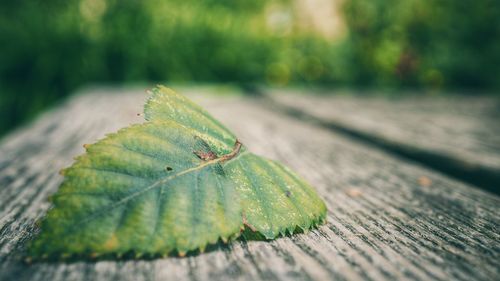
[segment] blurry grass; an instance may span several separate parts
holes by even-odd
[[[54,0],[50,1],[35,0],[31,1],[1,1],[0,11],[0,135],[31,117],[86,83],[125,83],[166,81],[170,83],[215,82],[247,85],[256,83],[280,86],[301,85],[328,87],[413,88],[451,89],[464,87],[497,92],[500,87],[500,4],[493,0],[464,1],[440,0],[345,0],[344,15],[349,33],[342,41],[334,41],[314,31],[301,28],[297,14],[301,12],[295,5],[298,0],[144,0]]]

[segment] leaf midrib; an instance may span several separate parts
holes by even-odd
[[[79,224],[75,225],[75,226],[87,223],[95,218],[112,210],[147,192],[156,188],[174,179],[190,173],[198,171],[211,165],[217,164],[222,162],[227,164],[228,163],[238,159],[244,155],[249,153],[248,151],[244,151],[239,153],[234,157],[230,159],[226,159],[222,156],[215,159],[203,162],[199,165],[179,172],[175,174],[165,177],[156,181],[147,187],[143,189],[133,193],[119,200],[103,209],[93,213],[86,217],[81,220]]]

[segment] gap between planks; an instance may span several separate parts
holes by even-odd
[[[274,98],[264,90],[254,87],[249,87],[244,90],[259,98],[263,106],[304,122],[333,131],[370,146],[421,164],[425,166],[489,192],[500,195],[500,170],[490,167],[464,160],[445,153],[438,153],[434,151],[423,149],[413,145],[399,141],[375,135],[355,128],[334,120],[321,118],[304,110],[289,106]]]

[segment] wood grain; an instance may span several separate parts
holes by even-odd
[[[345,93],[339,90],[333,95],[311,90],[263,89],[267,97],[277,105],[283,106],[285,110],[293,115],[300,115],[306,119],[310,117],[337,131],[349,134],[368,141],[390,151],[415,160],[446,173],[496,193],[500,193],[500,131],[500,99],[492,97],[440,96],[411,95],[397,98],[377,95],[359,96],[352,92]]]
[[[209,95],[194,95],[195,99],[235,132],[250,149],[257,153],[284,162],[312,183],[327,203],[329,210],[328,223],[316,231],[270,241],[241,241],[225,246],[218,246],[204,254],[182,258],[173,257],[153,260],[144,260],[25,264],[21,261],[24,244],[33,234],[34,221],[42,216],[50,206],[47,200],[48,195],[54,193],[61,181],[58,170],[70,164],[74,156],[83,153],[82,146],[131,123],[141,122],[140,112],[147,94],[137,89],[98,88],[85,91],[41,117],[34,123],[7,136],[0,144],[0,280],[296,280],[497,280],[500,273],[499,197],[481,191],[425,168],[364,145],[354,140],[268,110],[260,101],[235,97],[217,97]]]

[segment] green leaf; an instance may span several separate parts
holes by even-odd
[[[257,234],[269,239],[299,230],[307,230],[324,221],[326,210],[324,203],[310,186],[282,164],[254,155],[242,146],[233,134],[201,108],[182,96],[169,89],[160,86],[152,90],[151,96],[145,106],[146,122],[125,128],[91,145],[86,146],[87,153],[78,157],[72,166],[62,171],[65,178],[58,191],[51,198],[53,206],[41,223],[41,233],[30,243],[29,255],[34,258],[58,258],[70,256],[88,256],[133,254],[139,256],[146,254],[150,256],[166,255],[174,251],[181,255],[197,249],[203,251],[207,245],[236,238],[246,227],[246,232]]]

